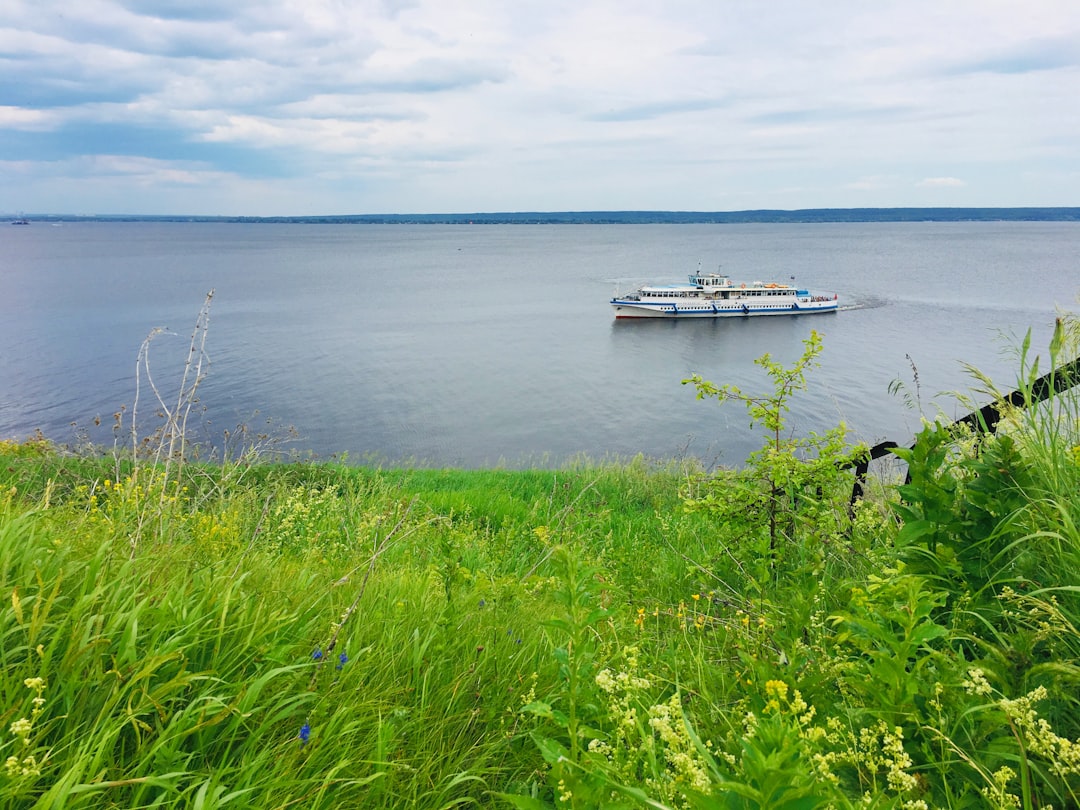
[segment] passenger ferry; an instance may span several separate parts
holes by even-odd
[[[726,274],[697,272],[689,275],[689,283],[666,285],[644,286],[632,293],[610,299],[616,319],[631,318],[702,318],[777,315],[792,315],[831,312],[837,311],[839,303],[837,295],[818,294],[783,283],[733,283]]]

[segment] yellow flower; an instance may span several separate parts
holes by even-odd
[[[768,680],[765,685],[765,692],[767,697],[774,698],[780,700],[786,700],[788,689],[786,682],[778,680]]]

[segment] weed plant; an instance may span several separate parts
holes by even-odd
[[[739,400],[772,429],[744,470],[709,473],[683,465],[584,462],[559,470],[391,470],[332,463],[277,463],[242,453],[211,464],[174,449],[162,457],[68,455],[41,436],[0,443],[0,806],[15,808],[183,807],[544,808],[1059,808],[1080,806],[1080,533],[1075,494],[1080,478],[1080,411],[1074,390],[1008,413],[993,436],[928,421],[911,450],[900,450],[912,477],[850,511],[850,463],[862,453],[837,432],[801,438],[782,419],[822,346],[816,335],[792,369],[762,361],[773,390],[760,396],[695,379],[703,396]],[[1051,346],[1050,366],[1072,351],[1074,325],[1065,321]],[[1031,390],[1039,367],[1023,344],[1018,385]]]

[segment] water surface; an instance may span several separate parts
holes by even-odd
[[[1058,308],[1074,308],[1079,282],[1080,224],[1059,222],[736,225],[324,225],[140,222],[43,224],[0,230],[0,437],[21,437],[38,428],[57,441],[71,441],[79,429],[107,442],[111,434],[92,425],[133,402],[137,352],[150,330],[164,325],[176,333],[153,340],[151,366],[163,390],[174,391],[194,321],[207,290],[215,289],[207,346],[213,364],[201,391],[198,435],[213,442],[236,423],[295,425],[301,438],[291,446],[323,456],[345,452],[353,459],[469,467],[557,464],[575,456],[695,456],[709,463],[738,463],[761,439],[740,405],[698,401],[682,380],[693,373],[759,393],[769,385],[753,360],[766,352],[787,364],[797,357],[811,328],[826,335],[822,366],[792,406],[791,427],[801,433],[846,421],[856,439],[907,441],[920,419],[888,386],[899,377],[915,395],[914,366],[924,409],[962,415],[952,401],[935,393],[969,386],[962,364],[973,363],[1009,387],[1016,367],[1001,337],[1033,331],[1033,344],[1043,355]],[[789,281],[814,290],[839,293],[844,309],[828,315],[707,321],[614,321],[607,300],[640,281],[680,281],[700,265],[744,280]]]

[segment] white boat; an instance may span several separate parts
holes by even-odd
[[[835,312],[839,305],[838,296],[811,292],[788,284],[756,281],[749,283],[734,283],[725,273],[690,273],[688,283],[665,285],[646,285],[631,293],[611,298],[611,303],[617,319],[630,318],[701,318],[805,314]]]

